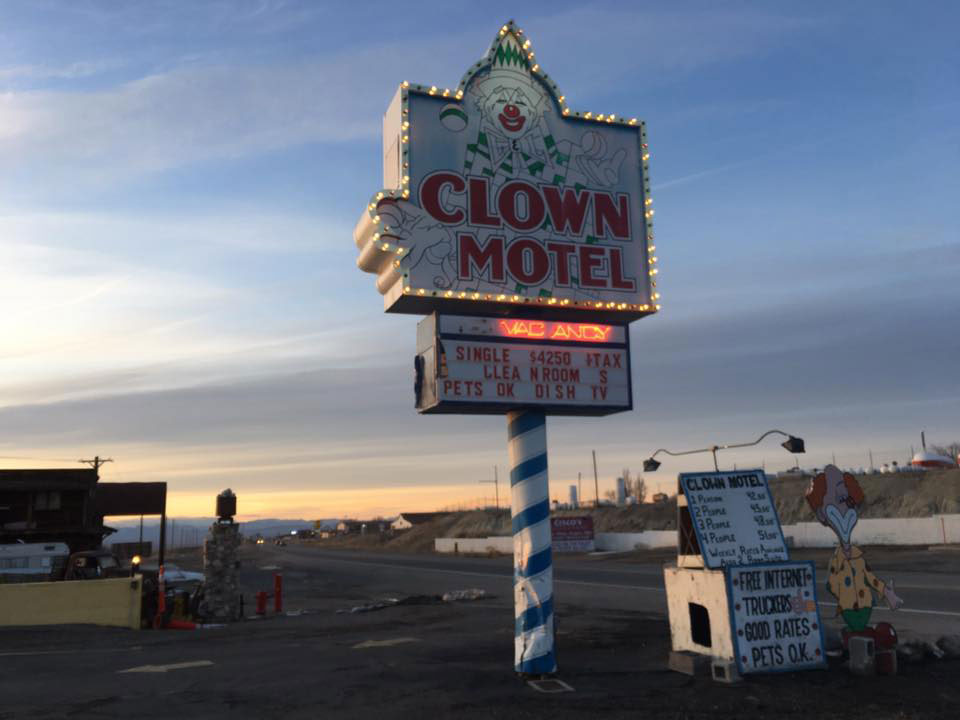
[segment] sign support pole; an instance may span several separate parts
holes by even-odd
[[[508,412],[507,417],[510,470],[512,527],[514,546],[515,660],[515,672],[525,674],[551,674],[557,670],[554,637],[552,556],[546,437],[546,417],[541,409],[524,409]]]

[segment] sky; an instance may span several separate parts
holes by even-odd
[[[631,325],[634,410],[605,418],[550,418],[548,429],[551,495],[562,500],[581,472],[584,498],[591,499],[595,449],[601,496],[627,466],[636,472],[654,449],[684,450],[752,440],[775,427],[806,439],[805,468],[836,461],[850,467],[907,459],[925,428],[929,442],[960,440],[960,122],[960,48],[955,41],[960,9],[955,3],[765,2],[340,3],[263,1],[134,3],[14,1],[0,3],[0,467],[75,466],[78,458],[112,457],[100,474],[105,481],[168,481],[172,515],[211,515],[217,491],[233,488],[242,518],[371,516],[492,502],[494,467],[507,471],[505,420],[493,416],[417,416],[411,392],[416,316],[385,315],[372,276],[358,271],[351,230],[381,181],[381,115],[402,80],[451,87],[487,49],[505,20],[516,19],[573,109],[639,117],[647,122],[663,310]],[[788,468],[796,461],[772,438],[753,449],[720,453],[721,466]],[[710,454],[667,459],[645,479],[652,490],[674,491],[678,472],[711,468]]]

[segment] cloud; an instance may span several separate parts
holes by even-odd
[[[225,211],[210,214],[185,216],[132,213],[0,213],[0,307],[0,406],[27,401],[46,402],[99,393],[112,383],[124,391],[184,385],[217,377],[249,375],[299,357],[321,358],[326,362],[363,364],[374,352],[367,329],[381,322],[379,315],[360,323],[356,309],[342,304],[342,291],[352,283],[370,289],[358,272],[345,276],[338,268],[352,265],[349,228],[322,218]]]
[[[187,65],[128,81],[118,86],[87,92],[51,91],[10,92],[0,95],[0,163],[6,167],[7,190],[23,192],[23,182],[61,185],[82,178],[85,184],[107,184],[125,177],[158,172],[187,165],[248,156],[309,143],[325,143],[379,138],[382,113],[403,77],[382,73],[383,58],[402,54],[407,71],[435,72],[436,56],[450,51],[455,43],[450,39],[423,47],[391,43],[359,47],[324,57],[259,65],[243,64]]]
[[[73,62],[63,65],[26,65],[0,66],[0,83],[7,83],[18,80],[36,81],[43,80],[74,80],[91,77],[119,67],[121,63],[116,60],[90,60]]]
[[[577,86],[581,89],[568,100],[574,109],[581,109],[577,96],[587,92],[598,94],[629,82],[631,88],[655,86],[702,67],[757,55],[797,40],[822,24],[819,20],[794,14],[783,14],[765,10],[709,9],[652,10],[642,9],[611,9],[589,6],[536,18],[530,28],[534,46],[545,67],[565,89]],[[584,28],[588,28],[595,41],[584,43]]]
[[[187,62],[109,87],[86,92],[43,90],[0,94],[0,164],[6,168],[4,190],[19,194],[78,182],[102,186],[129,177],[200,163],[244,157],[309,143],[333,143],[360,139],[374,141],[380,135],[380,118],[394,90],[402,79],[453,84],[459,75],[446,67],[466,68],[476,55],[463,52],[464,41],[478,34],[458,30],[428,43],[373,42],[303,59]],[[808,21],[765,13],[709,12],[695,14],[600,10],[592,7],[537,19],[535,36],[555,65],[551,70],[567,84],[598,95],[597,81],[617,83],[624,78],[647,78],[658,72],[676,72],[761,51],[810,26]],[[97,63],[74,63],[58,69],[29,66],[5,69],[8,75],[94,73],[112,59]],[[582,45],[581,27],[591,27],[603,41]],[[283,30],[286,14],[268,12]],[[609,69],[600,79],[594,72],[598,65]],[[395,58],[388,73],[383,70],[386,58]]]
[[[870,446],[878,453],[908,440],[916,427],[936,428],[944,436],[960,431],[955,422],[960,394],[954,359],[960,352],[960,337],[948,331],[960,303],[946,295],[935,307],[923,298],[829,295],[809,302],[801,308],[781,305],[755,307],[752,311],[671,319],[655,317],[632,326],[635,411],[607,418],[550,419],[551,475],[560,488],[585,467],[591,449],[598,449],[605,479],[625,465],[634,467],[657,446],[685,449],[713,443],[747,441],[774,426],[807,438],[810,464],[822,464],[832,450],[856,459]],[[172,493],[211,491],[227,485],[251,492],[315,492],[314,500],[341,489],[448,486],[453,476],[470,485],[489,474],[490,465],[505,463],[503,419],[465,416],[414,417],[409,364],[397,355],[397,340],[388,340],[382,350],[398,361],[361,368],[321,368],[300,360],[301,369],[150,392],[133,392],[0,409],[0,452],[23,455],[108,453],[121,460],[125,478],[168,480]],[[773,446],[732,456],[732,461],[773,459],[784,467],[792,460]],[[450,504],[443,490],[434,492],[435,506]]]

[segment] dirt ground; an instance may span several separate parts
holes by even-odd
[[[284,548],[245,549],[240,580],[246,595],[268,584],[274,567],[284,566],[287,607],[292,613],[201,632],[141,631],[84,627],[0,629],[0,719],[105,718],[339,718],[561,718],[732,718],[955,719],[960,705],[960,661],[924,660],[902,666],[897,677],[856,677],[835,659],[827,671],[751,676],[737,685],[716,684],[706,676],[690,677],[666,669],[670,630],[660,614],[607,609],[600,603],[559,602],[557,636],[559,675],[575,691],[548,696],[534,691],[512,672],[513,606],[509,592],[474,603],[403,605],[356,615],[336,612],[361,602],[404,591],[434,592],[431,580],[385,569],[372,573],[360,565],[296,565]],[[131,672],[132,668],[170,663],[171,671]],[[193,567],[200,558],[178,557],[182,567]]]

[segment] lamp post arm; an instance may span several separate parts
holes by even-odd
[[[769,430],[759,437],[756,441],[752,442],[736,444],[731,444],[716,446],[716,449],[726,449],[747,447],[754,446],[758,444],[767,437],[772,434],[780,434],[787,438],[791,437],[789,434],[779,430]]]
[[[655,458],[657,454],[662,453],[672,456],[681,456],[707,452],[711,452],[716,448],[712,447],[680,452],[675,452],[662,448],[655,451],[650,457],[651,459]]]
[[[715,470],[719,472],[717,457],[717,450],[749,447],[757,445],[767,437],[773,434],[779,434],[791,440],[796,440],[800,445],[800,450],[795,450],[786,448],[792,452],[803,452],[802,441],[781,430],[774,429],[766,432],[753,442],[719,445],[715,445],[705,448],[679,452],[675,452],[662,448],[658,449],[650,456],[649,460],[654,460],[657,454],[663,453],[672,456],[681,456],[709,452],[712,454]]]

